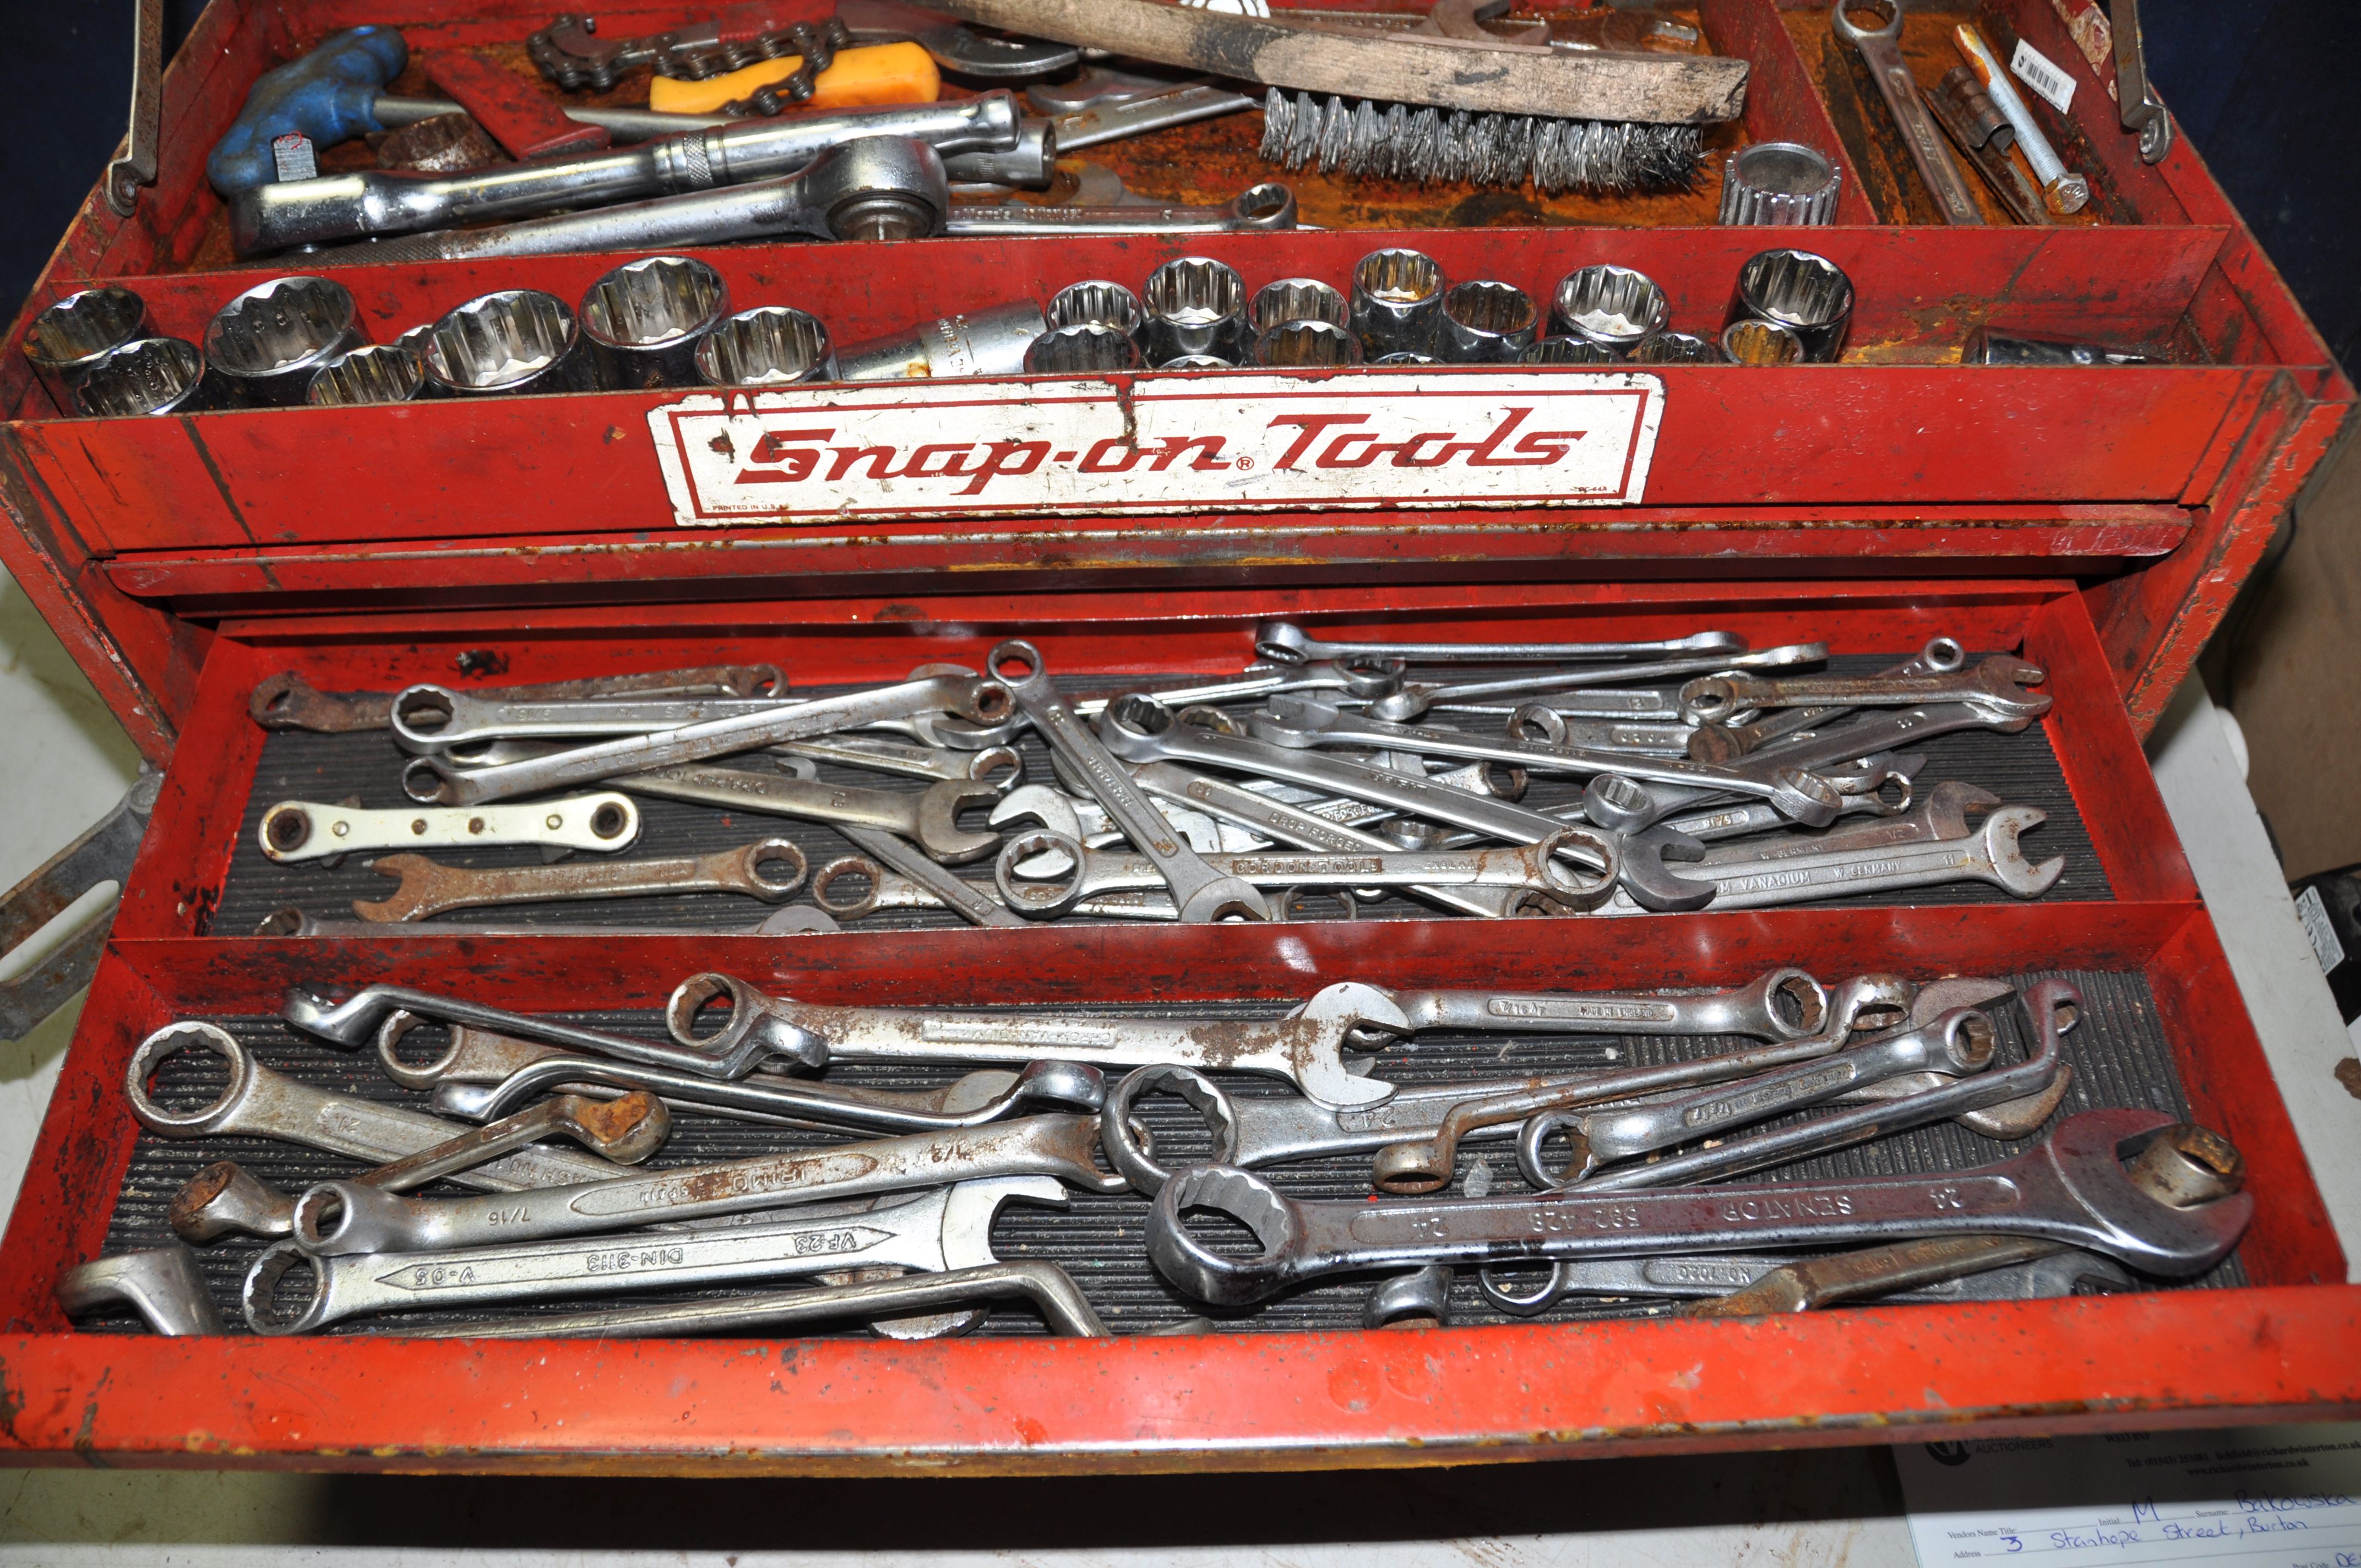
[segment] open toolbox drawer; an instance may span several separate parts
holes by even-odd
[[[1136,287],[1164,258],[1195,251],[1235,265],[1250,288],[1286,275],[1344,280],[1358,256],[1389,243],[1423,247],[1455,279],[1495,276],[1543,297],[1567,270],[1606,260],[1641,268],[1668,291],[1675,328],[1713,331],[1742,259],[1795,234],[1709,225],[1730,148],[1784,137],[1827,150],[1845,173],[1839,224],[1805,236],[1853,279],[1858,303],[1843,362],[1777,371],[1669,365],[1631,378],[1577,368],[1126,377],[1093,383],[903,383],[891,394],[837,388],[779,394],[718,429],[692,390],[65,421],[18,355],[0,356],[1,553],[151,759],[163,760],[189,721],[213,627],[223,619],[388,605],[609,604],[1155,585],[1923,575],[2070,575],[2085,592],[2117,686],[2143,728],[2167,702],[2341,421],[2352,389],[2185,140],[2154,168],[2139,162],[2103,91],[2042,0],[1999,0],[1974,13],[2004,54],[2020,33],[2081,82],[2070,117],[2037,108],[2100,192],[2087,215],[2059,226],[1941,228],[1913,209],[1893,128],[1815,5],[1702,0],[1693,14],[1711,48],[1751,63],[1744,119],[1713,131],[1700,183],[1687,193],[1609,199],[1287,175],[1316,230],[1210,236],[740,246],[696,252],[722,271],[736,306],[791,302],[822,316],[840,343],[1102,275]],[[201,163],[259,71],[356,22],[399,25],[417,52],[449,44],[504,49],[530,83],[519,39],[547,18],[525,0],[429,0],[311,5],[216,0],[167,77],[164,172],[127,223],[93,197],[35,291],[29,312],[102,279],[135,287],[161,331],[192,334],[233,294],[302,264],[234,265]],[[530,284],[569,300],[627,254],[337,269],[380,343],[486,290]],[[1088,149],[1137,190],[1176,200],[1225,198],[1259,175],[1252,112]],[[1960,345],[1981,325],[2143,345],[2174,363],[2103,368],[1962,367]],[[747,450],[794,429],[873,427],[897,397],[904,447],[798,487]],[[1478,464],[1485,437],[1547,406],[1616,434],[1605,459],[1532,470]],[[1386,463],[1290,451],[1305,416],[1407,421]],[[1168,422],[1157,455],[1088,473],[1094,437],[1131,434],[1133,419]],[[973,474],[1036,420],[1064,421],[1024,477]],[[1943,67],[1942,13],[1912,14],[1905,49],[1925,82]],[[634,5],[600,15],[609,36],[675,23],[680,7]],[[368,158],[355,142],[326,153],[332,169]]]
[[[692,1473],[1185,1469],[1449,1463],[1578,1453],[1849,1442],[2341,1416],[2361,1407],[2361,1303],[2126,718],[2081,596],[2062,581],[1485,587],[774,602],[675,608],[664,620],[586,609],[281,618],[223,625],[0,1256],[0,1374],[7,1394],[0,1452],[27,1460],[411,1469],[642,1469]],[[1357,1330],[1358,1287],[1316,1288],[1204,1335],[1130,1337],[1193,1310],[1139,1255],[1140,1199],[1074,1196],[1069,1212],[1010,1211],[993,1233],[1001,1255],[1065,1261],[1118,1337],[1053,1342],[1024,1313],[997,1313],[972,1338],[916,1344],[857,1338],[448,1342],[377,1334],[181,1340],[69,1327],[49,1295],[61,1268],[160,1237],[160,1203],[195,1167],[229,1150],[290,1184],[337,1173],[347,1162],[243,1144],[160,1142],[128,1114],[122,1075],[139,1039],[174,1019],[220,1020],[277,1069],[377,1098],[400,1098],[366,1059],[306,1044],[272,1019],[285,987],[400,983],[642,1029],[677,979],[712,968],[814,1003],[1275,1007],[1332,982],[1577,991],[1736,984],[1788,963],[1830,981],[1858,972],[2072,978],[2087,1004],[2065,1047],[2077,1077],[2069,1102],[2186,1113],[2239,1146],[2257,1216],[2232,1260],[2187,1287],[2047,1301],[1844,1308],[1784,1319],[1509,1321],[1479,1310],[1421,1333]],[[2016,648],[2047,670],[2057,705],[2023,740],[2037,740],[2057,809],[2028,847],[2094,862],[2044,898],[1587,918],[871,930],[811,935],[471,938],[449,928],[395,938],[260,938],[226,927],[234,850],[252,833],[255,780],[275,746],[246,714],[255,682],[292,668],[324,689],[379,689],[506,659],[502,680],[554,679],[719,660],[779,662],[798,684],[891,678],[928,658],[975,659],[1003,635],[1029,635],[1059,677],[1233,671],[1257,622],[1281,616],[1320,633],[1457,641],[1660,636],[1725,626],[1762,645],[1814,635],[1845,656],[1903,657],[1939,632],[1976,649]],[[1943,1126],[1777,1173],[1836,1178],[1982,1165],[2014,1148]],[[1365,1164],[1274,1172],[1301,1197],[1367,1191]],[[1468,1070],[1447,1039],[1433,1051],[1381,1053],[1400,1082]],[[663,1161],[748,1150],[686,1116],[683,1141]],[[250,1246],[225,1241],[205,1266],[225,1306]],[[1583,1045],[1526,1043],[1536,1070],[1582,1060]]]

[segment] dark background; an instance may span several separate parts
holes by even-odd
[[[2355,170],[2361,137],[2352,107],[2354,63],[2361,55],[2361,6],[2349,0],[2142,0],[2151,73],[2180,125],[2241,209],[2342,363],[2352,367],[2361,333],[2361,175]],[[132,0],[0,0],[0,298],[11,316],[121,137],[128,97]],[[202,10],[202,0],[168,0],[167,47],[178,44]]]

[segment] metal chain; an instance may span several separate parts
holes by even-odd
[[[725,113],[774,115],[789,104],[805,103],[814,94],[816,75],[830,67],[838,51],[854,46],[853,37],[841,20],[832,16],[818,24],[798,23],[737,40],[686,42],[674,33],[649,35],[602,47],[594,54],[561,47],[556,38],[561,32],[588,36],[580,17],[566,15],[527,38],[528,53],[544,76],[565,91],[611,90],[625,71],[645,63],[658,74],[678,80],[701,81],[768,60],[800,55],[801,62],[791,75],[722,107]]]

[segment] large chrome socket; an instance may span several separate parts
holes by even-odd
[[[1523,353],[1520,362],[1526,365],[1553,366],[1607,366],[1618,363],[1620,356],[1610,350],[1583,337],[1560,335],[1543,338],[1531,345]]]
[[[1027,374],[1086,374],[1140,369],[1144,364],[1138,345],[1127,333],[1113,325],[1088,322],[1053,327],[1030,345],[1024,364]]]
[[[1039,304],[1027,300],[930,322],[906,332],[853,345],[839,351],[840,378],[848,381],[1003,376],[1022,374],[1026,352],[1049,327]]]
[[[1356,366],[1363,360],[1359,341],[1348,329],[1332,321],[1314,319],[1294,319],[1283,322],[1257,337],[1254,357],[1257,365],[1276,368],[1326,368]]]
[[[187,413],[222,407],[225,398],[218,378],[210,373],[204,356],[194,345],[177,338],[149,337],[133,340],[106,353],[86,370],[74,393],[74,411],[88,417],[117,417]]]
[[[1826,156],[1812,148],[1793,142],[1768,142],[1751,145],[1731,155],[1726,165],[1718,222],[1724,225],[1803,226],[1834,224],[1840,184],[1840,171]]]
[[[582,299],[579,323],[603,385],[621,390],[688,386],[697,380],[697,351],[700,340],[729,313],[728,289],[721,276],[707,263],[691,258],[661,256],[641,258],[613,269],[592,284]]]
[[[104,285],[78,291],[36,314],[23,344],[24,352],[61,411],[70,414],[77,409],[73,395],[92,368],[110,352],[142,337],[146,332],[145,302],[139,295],[119,286]]]
[[[428,384],[423,364],[416,351],[399,343],[386,345],[366,345],[348,352],[315,370],[307,392],[307,401],[314,407],[339,407],[405,402],[420,397]]]
[[[697,344],[693,365],[698,381],[716,387],[768,388],[839,379],[839,362],[825,325],[817,317],[796,308],[774,306],[755,308],[730,317]]]
[[[1795,334],[1808,362],[1828,363],[1838,359],[1848,334],[1854,290],[1845,273],[1830,260],[1808,251],[1776,249],[1756,254],[1742,266],[1725,321],[1724,348],[1738,359],[1726,329],[1742,321],[1761,321],[1784,327]]]
[[[1712,341],[1685,333],[1666,332],[1653,335],[1635,347],[1629,356],[1631,363],[1653,365],[1720,365],[1728,362],[1719,345]]]
[[[1115,328],[1138,343],[1145,335],[1147,312],[1137,296],[1128,289],[1118,283],[1095,279],[1071,284],[1051,299],[1046,315],[1049,330],[1093,324]]]
[[[291,276],[273,280],[239,294],[217,312],[207,327],[203,347],[209,370],[220,378],[226,395],[235,402],[250,406],[288,406],[304,402],[313,375],[324,364],[368,341],[351,293],[341,284],[324,277]]]
[[[1148,364],[1156,367],[1184,356],[1219,358],[1235,366],[1246,358],[1252,337],[1246,318],[1247,294],[1241,276],[1224,263],[1202,257],[1180,257],[1161,265],[1148,277],[1142,297],[1148,316],[1143,346]]]
[[[1447,364],[1516,363],[1538,337],[1538,313],[1531,298],[1522,290],[1498,280],[1481,280],[1457,284],[1445,292],[1438,357]]]
[[[1371,252],[1356,264],[1348,309],[1349,325],[1360,338],[1367,356],[1375,361],[1397,354],[1436,355],[1440,333],[1444,296],[1449,284],[1440,266],[1433,258],[1414,250],[1393,248]]]
[[[438,388],[456,395],[479,396],[597,390],[598,377],[573,312],[560,298],[534,290],[511,290],[483,295],[451,311],[434,324],[423,355],[430,380]]]
[[[1601,264],[1577,269],[1563,278],[1552,300],[1552,332],[1586,340],[1621,356],[1649,337],[1666,329],[1670,304],[1663,289],[1643,273],[1624,267]]]
[[[1291,277],[1275,281],[1257,291],[1249,308],[1249,323],[1257,340],[1290,323],[1316,321],[1350,330],[1349,302],[1338,290],[1321,280]]]

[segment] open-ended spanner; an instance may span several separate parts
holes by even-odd
[[[1365,710],[1369,718],[1390,722],[1411,722],[1436,707],[1460,707],[1492,697],[1572,691],[1589,686],[1622,687],[1636,682],[1739,670],[1785,668],[1824,661],[1828,654],[1826,644],[1814,642],[1781,646],[1764,650],[1670,659],[1643,663],[1604,664],[1588,668],[1446,684],[1404,683],[1392,694],[1370,699]]]
[[[1614,890],[1615,846],[1589,829],[1568,827],[1538,843],[1478,850],[1334,852],[1273,850],[1207,855],[1203,860],[1215,872],[1265,888],[1411,888],[1454,885],[1491,887],[1547,898],[1553,905],[1579,908],[1603,902]],[[1149,858],[1087,848],[1060,833],[1038,829],[1012,835],[994,866],[995,885],[1009,908],[1038,919],[1069,913],[1086,898],[1164,886],[1160,871]],[[1037,856],[1053,857],[1068,869],[1034,881],[1020,879],[1016,867]]]
[[[1215,205],[1055,205],[1019,201],[952,206],[940,232],[949,236],[1043,235],[1202,234],[1292,230],[1297,227],[1297,203],[1292,191],[1284,183],[1264,182],[1253,185],[1229,202]]]
[[[485,1126],[462,1130],[445,1141],[375,1168],[353,1179],[390,1191],[410,1191],[560,1135],[620,1165],[639,1165],[661,1147],[671,1127],[667,1111],[652,1094],[635,1092],[608,1103],[566,1093]],[[199,1172],[175,1194],[168,1208],[168,1223],[183,1240],[203,1243],[231,1234],[281,1237],[291,1233],[294,1198],[269,1185],[231,1160],[222,1160]]]
[[[482,689],[469,695],[496,700],[552,701],[634,696],[753,696],[784,688],[785,676],[775,664],[710,666]],[[321,692],[297,673],[287,671],[258,683],[249,696],[249,716],[262,729],[339,732],[387,729],[390,724],[393,695],[380,692]]]
[[[997,802],[1001,792],[990,784],[948,779],[916,793],[828,784],[783,774],[694,763],[622,776],[617,783],[632,793],[720,808],[873,828],[900,835],[914,841],[939,864],[961,864],[986,857],[1001,845],[1000,834],[963,828],[958,820],[961,811]]]
[[[2030,806],[2001,806],[1992,811],[1966,837],[1810,854],[1784,854],[1759,861],[1733,861],[1684,867],[1682,875],[1715,888],[1711,903],[1717,910],[1777,907],[1821,899],[1894,892],[1961,882],[1982,882],[2023,899],[2041,896],[2061,877],[2066,862],[2062,854],[2035,865],[2021,852],[2020,837],[2046,821],[2046,813]],[[1616,897],[1598,908],[1601,915],[1628,915],[1641,912],[1638,904]]]
[[[796,1042],[782,1036],[741,1037],[723,1047],[710,1042],[642,1039],[402,987],[374,985],[363,988],[339,1004],[302,987],[291,987],[282,999],[281,1016],[296,1028],[351,1050],[377,1047],[381,1057],[390,1056],[390,1045],[418,1018],[453,1025],[466,1025],[517,1039],[711,1078],[742,1078],[774,1052],[786,1052],[793,1065],[814,1072],[826,1065],[825,1054],[815,1049],[797,1054]]]
[[[301,801],[282,801],[268,808],[258,828],[258,839],[266,856],[277,863],[292,863],[407,846],[450,848],[495,845],[526,845],[612,852],[627,848],[639,835],[638,807],[625,795],[605,792],[537,804],[456,807],[425,806],[375,810]]]
[[[1968,837],[1971,828],[1966,813],[2001,806],[2001,798],[1970,784],[1948,780],[1939,782],[1905,809],[1870,821],[1833,827],[1813,833],[1789,833],[1709,845],[1701,865],[1765,862]]]
[[[291,1243],[269,1248],[248,1267],[242,1294],[247,1321],[256,1332],[273,1335],[308,1332],[349,1317],[524,1299],[543,1299],[807,1277],[851,1268],[892,1268],[931,1273],[994,1263],[990,1230],[1001,1205],[1014,1200],[1061,1206],[1067,1190],[1051,1176],[970,1180],[853,1212],[784,1220],[590,1245],[570,1240],[313,1258]]]
[[[1480,663],[1552,660],[1622,660],[1689,654],[1730,653],[1746,650],[1746,639],[1734,632],[1709,630],[1667,641],[1539,643],[1430,643],[1332,641],[1317,639],[1290,622],[1267,622],[1255,629],[1255,644],[1257,656],[1275,663],[1299,665],[1316,661],[1369,658],[1436,663]]]
[[[2001,718],[2034,718],[2049,711],[2052,696],[2025,689],[2046,680],[2046,671],[2008,655],[1993,655],[1954,674],[1852,677],[1828,675],[1769,678],[1743,674],[1703,676],[1685,684],[1679,696],[1685,715],[1698,722],[1719,722],[1749,709],[1813,707],[1913,707],[1934,703],[1962,703]]]
[[[1280,1017],[1263,1019],[1102,1017],[1010,1010],[986,1014],[899,1008],[824,1006],[770,996],[732,975],[708,972],[685,979],[667,1000],[666,1024],[675,1039],[732,1056],[750,1048],[774,1050],[805,1061],[916,1061],[1022,1064],[1041,1057],[1124,1069],[1169,1063],[1264,1074],[1290,1080],[1306,1097],[1334,1108],[1379,1103],[1395,1092],[1393,1084],[1365,1075],[1369,1062],[1357,1052],[1348,1058],[1347,1043],[1368,1030],[1393,1038],[1411,1032],[1409,1021],[1382,990],[1355,981],[1331,983]],[[701,1009],[714,1001],[728,1003],[717,1033],[701,1042],[696,1029]]]
[[[2231,1252],[2252,1217],[2252,1196],[2235,1191],[2182,1208],[2163,1201],[2125,1169],[2125,1160],[2202,1164],[2228,1178],[2236,1159],[2225,1139],[2151,1111],[2103,1109],[2070,1117],[2033,1150],[2000,1164],[1937,1175],[1591,1194],[1579,1190],[1499,1201],[1298,1201],[1247,1171],[1208,1166],[1175,1178],[1158,1197],[1148,1226],[1148,1252],[1161,1273],[1193,1298],[1221,1306],[1244,1306],[1332,1273],[1578,1258],[1857,1245],[1927,1236],[1993,1233],[2037,1236],[2103,1253],[2154,1277],[2185,1277],[2202,1272]],[[1187,1210],[1211,1210],[1247,1227],[1260,1243],[1253,1255],[1213,1252],[1181,1222]]]
[[[1337,1111],[1286,1097],[1233,1097],[1205,1075],[1179,1066],[1141,1068],[1116,1085],[1102,1111],[1102,1145],[1111,1163],[1141,1192],[1155,1193],[1171,1174],[1155,1163],[1152,1137],[1131,1113],[1141,1096],[1164,1089],[1176,1094],[1203,1116],[1213,1146],[1211,1163],[1254,1167],[1324,1155],[1406,1146],[1406,1140],[1427,1137],[1447,1181],[1458,1141],[1464,1137],[1506,1136],[1510,1128],[1540,1108],[1692,1087],[1834,1051],[1868,1017],[1901,1017],[1912,988],[1895,977],[1877,976],[1847,981],[1828,998],[1827,1035],[1682,1062],[1552,1077],[1411,1086],[1378,1106]],[[1513,1102],[1506,1113],[1485,1113]]]
[[[1272,916],[1268,902],[1251,883],[1214,871],[1177,836],[1151,800],[1137,788],[1120,761],[1064,703],[1049,676],[1039,650],[1022,640],[1011,640],[994,647],[985,663],[1051,749],[1080,773],[1095,798],[1137,850],[1152,861],[1169,886],[1183,922],[1202,923],[1231,917],[1267,920]]]
[[[515,1196],[425,1201],[344,1181],[314,1185],[298,1201],[292,1238],[306,1251],[321,1256],[483,1245],[567,1236],[807,1203],[832,1202],[995,1177],[1047,1176],[1086,1190],[1122,1191],[1126,1184],[1096,1166],[1097,1117],[1037,1114],[987,1125],[647,1173]]]
[[[374,872],[399,879],[398,888],[379,901],[356,900],[352,907],[362,919],[409,922],[456,909],[570,901],[715,892],[739,893],[770,903],[783,902],[803,884],[808,868],[803,850],[790,839],[773,838],[738,849],[704,855],[499,868],[455,868],[410,853],[383,857],[369,863]],[[785,875],[765,874],[765,866],[785,867]]]
[[[1133,693],[1111,706],[1099,723],[1109,750],[1127,761],[1197,762],[1283,781],[1385,805],[1432,820],[1471,829],[1509,842],[1536,844],[1568,826],[1560,819],[1503,801],[1421,777],[1180,722],[1159,704]],[[1666,839],[1644,835],[1616,839],[1617,882],[1646,908],[1698,908],[1711,894],[1700,895],[1699,884],[1675,876],[1663,862]]]
[[[909,681],[779,708],[637,735],[482,768],[462,769],[439,757],[420,757],[403,773],[404,790],[413,797],[463,806],[661,768],[923,714],[950,712],[980,724],[995,725],[1012,716],[1010,691],[998,682],[935,664],[922,667]]]
[[[379,1164],[438,1146],[467,1128],[403,1107],[338,1094],[297,1081],[263,1066],[235,1037],[210,1023],[182,1022],[158,1029],[140,1043],[127,1069],[126,1090],[130,1108],[143,1126],[171,1140],[222,1135],[259,1136]],[[501,1192],[590,1181],[630,1173],[629,1168],[590,1154],[559,1147],[532,1146],[452,1176],[461,1185]],[[170,1110],[154,1100],[148,1084],[163,1060],[184,1047],[210,1050],[229,1064],[228,1082],[216,1101],[192,1111]]]
[[[1917,83],[1899,48],[1904,20],[1901,0],[1882,0],[1892,17],[1874,29],[1863,28],[1850,19],[1847,4],[1838,4],[1829,10],[1830,25],[1837,37],[1854,45],[1903,137],[1905,148],[1945,223],[1955,225],[1982,225],[1984,219],[1965,178],[1919,96]],[[1881,0],[1861,0],[1865,7],[1876,8]]]

